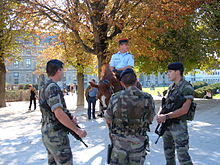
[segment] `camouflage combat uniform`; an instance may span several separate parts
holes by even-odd
[[[181,165],[192,165],[192,162],[190,156],[188,152],[189,148],[189,138],[187,126],[187,121],[181,117],[179,117],[177,121],[173,122],[170,126],[169,125],[163,136],[164,148],[165,156],[167,161],[166,165],[174,165],[176,164],[175,159],[175,148],[176,148],[178,159]],[[194,90],[192,86],[186,80],[182,79],[178,84],[173,83],[169,88],[167,93],[165,97],[166,97],[166,100],[175,98],[175,96],[179,93],[187,99],[192,99],[193,101],[194,95]],[[169,109],[172,105],[174,103],[170,104],[168,103],[164,105],[167,107],[165,108]]]
[[[72,154],[69,142],[68,133],[59,121],[58,121],[53,112],[56,108],[62,108],[65,113],[69,116],[72,116],[66,108],[66,105],[63,94],[60,88],[56,83],[51,80],[48,80],[45,85],[45,87],[39,92],[41,92],[40,99],[40,109],[42,113],[42,139],[44,146],[45,146],[48,153],[48,164],[51,165],[72,165]],[[49,106],[50,107],[45,107],[45,103]]]
[[[155,114],[154,110],[155,108],[153,99],[151,95],[141,91],[137,88],[132,86],[122,91],[117,92],[111,97],[109,105],[107,110],[105,114],[105,118],[112,121],[110,128],[111,139],[113,146],[111,157],[111,165],[143,165],[145,160],[145,154],[146,145],[148,144],[148,140],[147,131],[149,131],[148,127],[151,123]]]

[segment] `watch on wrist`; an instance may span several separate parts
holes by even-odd
[[[168,115],[164,115],[166,116],[166,120],[170,119],[169,115],[167,114]]]

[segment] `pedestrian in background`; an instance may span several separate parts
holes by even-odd
[[[34,110],[36,110],[36,104],[37,92],[35,88],[31,85],[29,85],[30,95],[30,100],[29,109],[27,110],[31,111],[32,101],[34,102]]]
[[[90,121],[91,117],[91,111],[92,109],[92,113],[93,119],[96,119],[95,114],[95,109],[97,97],[97,93],[98,89],[89,85],[86,90],[85,95],[86,99],[88,103],[88,118]],[[91,81],[95,84],[96,84],[96,82],[93,78]]]

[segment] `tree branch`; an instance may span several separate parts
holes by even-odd
[[[107,40],[111,40],[118,34],[122,32],[122,29],[117,26],[114,27],[114,31],[108,38],[107,36]]]
[[[87,6],[90,17],[91,23],[93,27],[93,31],[96,31],[98,29],[95,23],[96,21],[94,18],[96,17],[92,16],[93,14],[93,12],[91,8],[93,8],[91,6],[91,2],[89,0],[85,0],[86,6]]]
[[[43,10],[39,9],[38,8],[39,12],[40,12],[47,17],[52,21],[56,23],[61,23],[60,20],[57,20],[53,18],[47,13]]]
[[[73,29],[72,30],[75,35],[75,36],[80,44],[81,44],[82,47],[86,52],[91,53],[95,55],[97,55],[97,54],[94,49],[91,48],[84,43],[80,36],[78,31]]]
[[[115,0],[114,5],[113,5],[111,12],[109,14],[108,16],[111,17],[113,20],[116,14],[120,9],[123,3],[121,3],[121,0]],[[120,3],[121,3],[121,4]]]
[[[122,15],[119,19],[122,19],[126,17],[130,12],[131,11],[143,1],[141,0],[140,0],[134,4],[131,8],[130,8],[126,10],[128,11],[123,14]]]

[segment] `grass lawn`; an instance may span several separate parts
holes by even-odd
[[[168,87],[156,87],[154,88],[156,89],[152,90],[149,88],[143,88],[143,91],[149,93],[149,94],[158,96],[158,92],[162,95],[164,90],[168,89]]]
[[[213,98],[218,99],[220,99],[220,94],[217,94],[213,96]]]
[[[156,89],[152,90],[149,88],[143,88],[143,91],[148,93],[152,95],[158,96],[158,92],[162,95],[164,90],[168,89],[168,87],[156,87],[154,88]],[[212,97],[215,99],[220,99],[220,94],[217,94]]]

